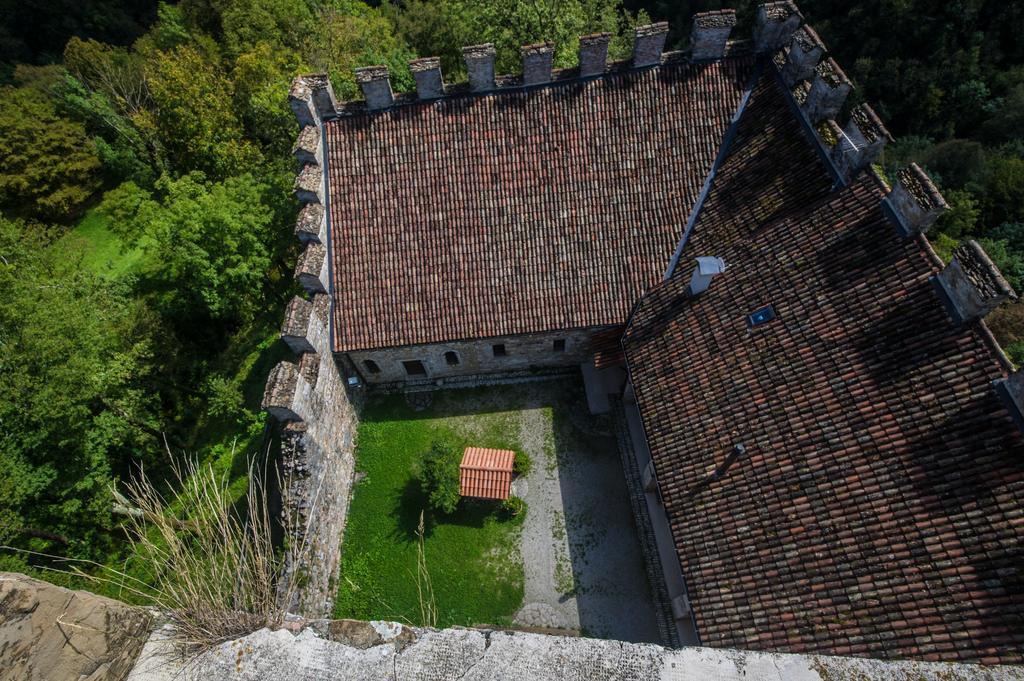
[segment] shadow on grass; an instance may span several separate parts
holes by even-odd
[[[409,543],[417,541],[417,532],[421,511],[424,519],[424,536],[428,538],[432,535],[435,523],[426,494],[422,490],[419,480],[413,477],[408,479],[403,487],[393,511],[394,516],[397,520],[396,526],[391,533],[392,538],[403,543]]]
[[[577,372],[552,376],[548,379],[526,383],[509,385],[508,389],[496,393],[493,386],[486,386],[467,388],[441,388],[432,392],[434,399],[430,405],[421,411],[413,411],[408,405],[404,396],[400,394],[374,396],[361,418],[365,421],[394,421],[436,419],[464,416],[481,416],[494,413],[552,407],[553,403],[549,391],[528,389],[534,386],[542,388],[551,381],[581,380]]]
[[[397,524],[391,535],[394,540],[406,543],[416,542],[421,511],[424,521],[424,537],[429,539],[438,525],[455,525],[480,529],[484,527],[488,519],[500,519],[501,507],[499,502],[463,498],[454,512],[449,514],[431,509],[429,501],[417,478],[409,478],[403,487],[393,511]]]

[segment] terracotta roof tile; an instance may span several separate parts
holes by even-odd
[[[1024,554],[1020,538],[1024,522],[1024,443],[992,389],[991,381],[1004,375],[981,322],[954,327],[928,281],[938,268],[918,240],[902,240],[880,209],[881,189],[871,177],[837,191],[773,80],[765,80],[755,92],[694,229],[676,278],[654,288],[638,307],[624,345],[666,508],[703,645],[846,655],[1019,663],[1024,649]],[[722,256],[730,267],[698,298],[688,298],[689,256]],[[708,477],[740,441],[747,450],[717,481]],[[751,328],[747,315],[770,303],[775,319]]]
[[[460,466],[460,496],[500,500],[506,500],[509,496],[515,455],[513,451],[470,447],[465,450]]]
[[[530,91],[515,90],[480,96],[459,96],[398,107],[375,114],[347,115],[325,124],[328,151],[335,350],[366,349],[622,323],[639,294],[662,276],[754,66],[749,55],[698,66],[676,63],[649,70],[612,72],[596,80],[562,82]]]

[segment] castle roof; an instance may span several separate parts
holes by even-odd
[[[333,345],[338,352],[622,323],[639,295],[662,277],[752,72],[752,55],[699,65],[679,61],[651,69],[621,68],[598,78],[562,80],[543,87],[502,89],[485,95],[448,96],[433,102],[414,102],[372,113],[360,108],[325,123],[334,311]]]
[[[755,90],[695,224],[676,273],[642,298],[623,341],[637,400],[701,640],[703,645],[783,651],[1019,663],[1024,642],[1024,583],[1021,579],[1021,531],[1024,526],[1024,443],[991,384],[1009,371],[982,321],[954,324],[929,281],[942,266],[923,237],[902,238],[881,208],[882,186],[872,175],[833,190],[833,176],[791,110],[775,77],[765,76]],[[709,255],[720,257],[729,265],[709,289],[695,297],[687,292],[692,258]]]
[[[297,229],[307,248],[298,273],[308,291],[323,291],[329,266],[334,351],[383,348],[583,327],[606,327],[593,334],[594,367],[617,366],[623,349],[698,632],[704,645],[790,651],[990,662],[1021,662],[1024,645],[1024,588],[1019,537],[1024,524],[1024,445],[1013,419],[1024,425],[1024,372],[1014,372],[980,318],[1014,293],[977,244],[967,243],[945,267],[922,234],[946,206],[936,187],[916,165],[897,173],[891,193],[870,167],[890,137],[870,106],[858,105],[844,128],[834,122],[852,86],[809,28],[793,33],[801,18],[791,2],[760,6],[751,55],[727,46],[732,12],[697,16],[688,55],[662,56],[666,25],[638,26],[632,64],[606,67],[607,34],[581,38],[580,69],[551,76],[551,45],[524,46],[522,77],[494,78],[492,45],[465,47],[469,86],[444,87],[436,58],[416,60],[417,99],[392,93],[384,66],[358,70],[367,102],[336,107],[330,85],[317,78],[297,78],[290,102],[301,124],[324,131],[319,153],[314,132],[303,131],[295,156],[306,165],[295,186],[301,202],[327,204],[328,226],[305,214]],[[299,307],[288,317],[286,341],[299,345]],[[672,611],[687,610],[676,595]]]

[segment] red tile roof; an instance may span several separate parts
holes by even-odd
[[[655,288],[641,303],[626,335],[625,348],[656,471],[703,645],[847,655],[1020,663],[1024,640],[1024,443],[990,384],[1006,374],[983,323],[954,327],[928,280],[940,268],[922,240],[903,240],[879,208],[882,192],[872,177],[838,191],[771,78],[757,88],[687,245],[677,277]],[[721,256],[730,267],[697,299],[685,296],[692,257]],[[717,481],[708,478],[738,442],[747,450]],[[751,329],[746,316],[766,303],[775,307],[776,319]]]
[[[622,323],[639,294],[662,276],[752,71],[753,59],[748,56],[702,65],[677,63],[646,70],[627,70],[591,80],[559,82],[543,88],[447,98],[431,103],[414,103],[374,114],[350,115],[325,123],[328,151],[335,350],[367,349]]]
[[[500,500],[505,500],[509,496],[515,455],[513,451],[470,447],[465,450],[460,466],[460,496]]]
[[[593,361],[595,369],[603,369],[623,364],[624,358],[621,342],[626,325],[619,325],[607,330],[592,334],[591,346],[594,357]]]

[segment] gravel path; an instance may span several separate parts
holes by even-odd
[[[517,482],[517,492],[529,503],[520,542],[525,576],[525,603],[514,619],[519,625],[579,629],[588,635],[630,641],[659,642],[654,611],[615,441],[607,421],[589,416],[580,387],[573,380],[534,384],[515,389],[537,391],[533,404],[554,405],[524,409],[519,412],[520,442],[534,463],[530,474]]]

